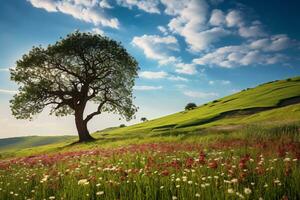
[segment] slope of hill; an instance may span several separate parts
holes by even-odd
[[[243,124],[267,121],[273,120],[271,121],[277,120],[278,123],[291,122],[293,121],[298,122],[300,118],[300,77],[296,77],[288,79],[270,82],[258,86],[254,88],[250,88],[229,96],[227,96],[200,106],[195,109],[188,111],[184,111],[167,116],[131,126],[112,130],[108,133],[111,135],[122,134],[150,133],[156,135],[165,133],[193,131],[214,126],[239,125]],[[97,135],[102,135],[100,131]]]
[[[77,137],[73,136],[27,136],[23,137],[16,137],[10,138],[0,139],[0,151],[15,150],[21,149],[24,148],[36,147],[39,146],[52,144],[62,142],[68,141],[72,141]]]
[[[205,132],[211,134],[217,131],[223,131],[231,132],[236,131],[248,125],[261,123],[264,126],[270,126],[284,124],[296,124],[300,125],[300,76],[288,79],[270,82],[258,86],[254,88],[244,90],[235,94],[221,98],[200,106],[193,110],[180,112],[156,119],[126,127],[118,128],[110,128],[94,133],[94,137],[100,139],[96,142],[85,146],[89,148],[92,146],[118,144],[122,143],[122,141],[139,142],[146,138],[153,140],[157,137],[160,141],[164,136],[193,135],[201,136],[201,133]],[[32,137],[27,137],[0,139],[0,152],[24,149],[18,153],[26,155],[36,152],[65,146],[77,140],[76,136],[56,136],[50,137],[34,136]],[[84,144],[79,147],[85,148]]]

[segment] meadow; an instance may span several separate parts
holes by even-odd
[[[51,137],[29,137],[0,140],[0,144],[5,144],[0,151],[0,199],[22,199],[33,200],[50,199],[84,200],[92,199],[123,200],[158,199],[167,200],[186,199],[255,199],[259,200],[268,199],[300,199],[300,109],[299,105],[300,85],[300,77],[271,82],[207,103],[189,111],[183,111],[164,117],[125,127],[114,127],[92,133],[97,141],[84,143],[76,143],[76,138],[63,136]]]
[[[204,142],[176,140],[172,139],[159,142],[144,141],[139,144],[118,145],[108,148],[85,148],[76,150],[76,144],[72,151],[69,150],[25,157],[13,158],[0,162],[0,199],[147,199],[278,199],[300,199],[300,175],[299,164],[300,154],[299,125],[294,124],[267,129],[256,126],[246,128],[229,136],[211,140]]]

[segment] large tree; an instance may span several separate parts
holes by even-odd
[[[16,63],[16,68],[11,71],[11,79],[20,85],[19,91],[11,101],[11,109],[14,116],[18,119],[32,119],[32,116],[41,112],[47,106],[51,107],[50,114],[54,114],[58,116],[74,115],[79,137],[79,141],[84,141],[93,140],[88,131],[87,124],[93,117],[104,112],[110,112],[117,113],[129,121],[133,117],[137,109],[133,104],[132,89],[134,85],[134,81],[137,76],[138,64],[136,60],[123,48],[121,44],[111,39],[97,34],[83,33],[76,31],[46,48],[38,47],[34,47]],[[85,113],[85,109],[88,102],[93,102],[97,104],[97,109],[91,113]]]

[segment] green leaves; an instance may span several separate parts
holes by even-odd
[[[134,84],[134,80],[137,76],[138,64],[134,58],[122,47],[120,43],[103,36],[89,33],[81,33],[77,31],[58,41],[54,45],[50,45],[46,48],[38,47],[33,47],[31,51],[18,60],[16,68],[11,71],[11,79],[20,85],[19,91],[11,102],[11,109],[13,114],[18,118],[27,119],[41,112],[46,106],[51,105],[51,113],[61,116],[72,114],[77,110],[84,110],[88,100],[98,104],[98,108],[95,112],[88,114],[90,116],[88,120],[103,112],[113,112],[119,114],[128,120],[132,118],[137,109],[133,104],[132,88]]]

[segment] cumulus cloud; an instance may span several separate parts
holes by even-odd
[[[157,90],[161,90],[162,88],[162,86],[151,86],[145,85],[141,85],[139,86],[134,86],[133,89],[136,90],[142,91]]]
[[[99,6],[102,8],[112,9],[114,7],[112,6],[111,6],[109,2],[106,0],[102,0],[99,2]]]
[[[139,9],[149,13],[155,13],[159,14],[160,12],[158,7],[159,3],[159,0],[117,0],[117,3],[122,6],[125,7],[127,7],[131,9],[134,7],[137,7]]]
[[[218,97],[219,95],[216,93],[212,92],[208,92],[192,91],[184,91],[183,94],[189,97],[194,98],[205,99]]]
[[[55,1],[51,0],[29,0],[29,1],[34,7],[38,8],[42,8],[49,12],[56,12],[58,11],[56,7]]]
[[[148,35],[144,35],[140,37],[134,37],[132,41],[133,45],[138,47],[143,50],[144,53],[147,58],[153,59],[158,61],[159,65],[171,65],[175,67],[176,69],[175,71],[179,73],[186,74],[194,74],[197,72],[196,67],[194,63],[184,63],[181,59],[171,55],[170,53],[175,51],[179,51],[179,47],[177,39],[173,36],[168,36]]]
[[[140,37],[134,37],[132,41],[132,44],[142,49],[143,50],[146,57],[160,61],[165,62],[171,57],[167,54],[170,50],[177,51],[179,50],[178,43],[177,39],[173,36],[167,36],[163,37],[156,35],[144,35]]]
[[[175,62],[176,70],[174,70],[178,73],[184,74],[188,74],[191,75],[196,74],[197,70],[196,71],[196,67],[194,63],[189,63],[177,62],[176,64]]]
[[[280,51],[288,48],[292,46],[292,41],[288,36],[284,34],[279,34],[281,35],[275,35],[268,37],[270,38],[265,38],[253,41],[250,45],[251,48],[253,49],[257,49],[265,51]]]
[[[44,9],[49,12],[61,12],[65,14],[70,15],[75,18],[86,22],[92,23],[95,25],[100,25],[109,27],[117,29],[119,26],[119,22],[117,18],[110,18],[105,15],[103,7],[105,5],[107,9],[107,4],[106,4],[101,1],[98,5],[97,0],[72,0],[68,1],[58,0],[27,0],[35,7]]]
[[[168,31],[167,28],[166,28],[163,26],[158,26],[157,28],[159,31],[165,35],[168,35]]]
[[[180,35],[181,35],[189,46],[191,50],[196,52],[201,51],[208,47],[212,43],[216,42],[222,37],[228,35],[228,31],[220,27],[216,27],[212,28],[207,27],[207,16],[209,12],[207,2],[203,0],[198,0],[182,1],[181,3],[175,0],[171,1],[161,1],[166,6],[165,13],[174,16],[168,24],[169,30]]]
[[[211,25],[215,26],[219,26],[225,24],[226,20],[225,22],[225,16],[223,12],[224,11],[222,11],[218,9],[214,9],[212,12],[209,22]]]
[[[167,77],[168,75],[169,74],[163,71],[154,72],[152,71],[143,71],[139,73],[139,77],[147,79],[162,79]]]
[[[248,45],[237,45],[235,46],[227,46],[219,48],[214,51],[210,52],[199,58],[193,60],[194,64],[213,66],[217,66],[226,68],[230,68],[242,66],[255,65],[264,65],[273,64],[284,61],[284,56],[280,54],[267,54],[260,51],[251,49]]]
[[[261,26],[262,25],[253,25],[248,27],[244,26],[240,27],[238,31],[240,36],[247,38],[254,37],[262,37],[267,35],[263,30]]]
[[[139,77],[146,79],[166,79],[174,81],[189,81],[185,78],[180,76],[169,75],[167,72],[161,71],[153,72],[155,71],[143,71],[139,73]]]
[[[104,35],[104,31],[99,28],[95,28],[97,27],[93,28],[88,32],[90,32],[96,34]]]
[[[244,25],[244,22],[243,17],[241,12],[237,10],[233,10],[229,12],[226,17],[226,22],[228,27],[236,27],[234,26],[240,27]]]

